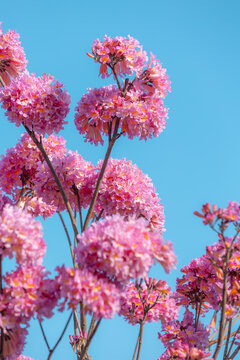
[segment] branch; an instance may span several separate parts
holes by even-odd
[[[38,141],[34,132],[35,131],[31,131],[28,127],[23,124],[24,127],[31,138],[41,153],[47,164],[57,184],[62,197],[69,215],[72,225],[75,236],[77,236],[78,232],[76,221],[74,218],[73,212],[70,204],[59,179],[45,150],[43,146],[42,141]]]
[[[50,360],[53,353],[60,342],[61,341],[64,334],[67,328],[72,316],[72,311],[71,313],[63,330],[60,336],[53,349],[49,351],[49,355],[47,359],[48,360]]]
[[[106,154],[105,155],[104,161],[100,172],[99,175],[96,186],[91,202],[86,218],[84,223],[83,230],[84,232],[87,227],[91,218],[92,214],[96,201],[98,194],[102,181],[105,170],[114,144],[118,137],[117,131],[118,131],[119,124],[120,120],[117,118],[113,135],[110,141],[109,142]]]
[[[91,334],[87,340],[86,344],[83,350],[80,355],[79,360],[83,360],[87,352],[93,337],[95,334],[100,324],[102,318],[100,318],[97,323],[94,329]]]
[[[47,340],[46,335],[43,328],[41,323],[40,320],[38,320],[41,330],[44,340],[47,346],[49,352],[51,352],[51,349]]]
[[[60,212],[58,211],[57,210],[58,216],[59,214],[60,219],[65,231],[68,241],[68,242],[70,249],[71,255],[73,262],[74,268],[76,268],[75,255],[73,251],[73,250],[69,234],[66,226],[62,216]]]

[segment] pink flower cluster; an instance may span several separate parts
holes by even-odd
[[[111,85],[97,89],[89,89],[87,94],[84,95],[76,107],[75,124],[80,134],[85,134],[85,140],[98,145],[98,143],[103,144],[102,134],[109,135],[114,131],[116,120],[119,122],[118,135],[128,135],[129,138],[137,137],[144,139],[155,137],[159,135],[165,127],[168,112],[163,103],[162,99],[166,97],[168,91],[171,91],[169,80],[165,69],[163,69],[159,61],[151,54],[151,59],[148,67],[144,70],[147,60],[146,54],[139,45],[138,41],[129,37],[129,39],[118,37],[112,39],[106,36],[102,42],[97,39],[94,43],[92,49],[93,55],[88,54],[101,64],[100,73],[102,77],[108,76],[112,73],[119,87]],[[124,85],[119,85],[118,74],[122,77],[128,75],[132,76],[135,72],[136,78],[131,81],[126,79]]]
[[[91,163],[83,159],[81,155],[76,152],[69,151],[69,153],[63,157],[56,156],[52,158],[52,165],[59,178],[67,197],[72,207],[78,209],[77,192],[80,199],[81,208],[87,208],[90,203],[96,181],[96,171]],[[59,212],[65,210],[65,205],[55,180],[46,162],[39,163],[36,174],[36,181],[34,189],[35,189],[37,196],[41,196],[46,203],[54,205]]]
[[[135,283],[129,283],[125,288],[125,294],[121,298],[121,308],[119,314],[123,316],[126,321],[133,325],[142,322],[160,321],[163,323],[169,322],[171,320],[176,320],[178,316],[178,308],[174,300],[171,296],[170,288],[167,286],[166,281],[164,281],[153,279],[145,279],[145,282]]]
[[[14,148],[7,149],[6,155],[1,155],[0,166],[0,185],[3,191],[12,196],[12,200],[16,203],[23,187],[25,187],[25,193],[22,195],[20,205],[34,216],[41,216],[45,217],[50,216],[57,210],[52,204],[44,202],[41,197],[36,197],[35,189],[37,169],[43,161],[43,159],[39,151],[26,132]],[[45,149],[51,160],[53,156],[58,156],[59,158],[64,157],[67,152],[65,145],[66,141],[62,137],[58,137],[53,134],[50,136],[42,140]]]
[[[33,359],[27,356],[21,355],[14,360],[33,360]]]
[[[100,41],[99,39],[95,40],[93,44],[92,49],[93,56],[89,54],[89,56],[94,58],[96,62],[98,62],[101,64],[99,76],[100,74],[103,79],[105,76],[109,77],[112,72],[108,73],[108,67],[113,68],[117,75],[131,75],[135,72],[138,77],[145,66],[148,59],[145,51],[143,51],[137,40],[129,36],[127,38],[121,37],[111,38],[106,35],[104,37],[104,41]]]
[[[8,85],[11,81],[11,77],[15,77],[26,69],[27,62],[25,58],[25,54],[23,49],[20,45],[19,36],[14,30],[12,31],[10,30],[3,34],[3,31],[0,27],[0,87]],[[0,25],[1,27],[1,22]]]
[[[104,210],[103,217],[118,213],[126,219],[132,216],[145,218],[149,223],[151,229],[159,229],[161,232],[164,231],[164,210],[162,205],[150,178],[146,175],[135,165],[131,161],[127,161],[124,159],[109,159],[99,192],[97,200],[97,205],[99,209]],[[96,168],[99,172],[102,166],[102,159],[98,164]]]
[[[177,279],[176,296],[177,302],[179,305],[197,307],[201,304],[201,312],[206,312],[213,308],[218,311],[219,307],[219,303],[221,299],[219,292],[216,287],[217,278],[215,269],[214,268],[209,260],[205,254],[203,256],[193,260],[191,262],[189,265],[183,267],[181,270],[184,274],[181,279]]]
[[[33,74],[24,73],[11,81],[11,83],[0,91],[0,102],[2,102],[2,106],[6,111],[6,115],[9,121],[14,123],[18,126],[23,124],[35,132],[40,135],[51,134],[54,132],[58,133],[67,122],[64,120],[69,111],[70,97],[68,93],[62,90],[63,85],[58,82],[54,82],[53,76],[44,74],[41,79]]]
[[[168,112],[162,100],[157,91],[151,97],[147,96],[139,89],[135,89],[134,85],[123,98],[121,91],[113,85],[109,85],[98,89],[93,89],[83,96],[76,107],[75,124],[79,133],[85,135],[85,140],[98,145],[99,142],[103,144],[102,134],[108,135],[108,125],[110,123],[113,131],[116,119],[120,119],[119,132],[125,135],[127,134],[130,139],[137,137],[144,139],[156,137],[162,132],[165,127]]]
[[[159,332],[159,337],[164,346],[167,347],[167,351],[157,360],[170,360],[174,358],[178,359],[191,360],[204,359],[211,355],[211,353],[206,353],[205,351],[209,345],[208,339],[209,333],[204,326],[204,325],[199,322],[198,321],[197,330],[194,321],[194,317],[192,313],[188,310],[186,310],[182,321],[172,321],[168,323],[163,323],[162,326],[164,333],[162,336]],[[207,358],[211,360],[213,359]]]
[[[43,266],[38,265],[29,265],[27,266],[19,267],[14,271],[12,271],[4,276],[5,286],[3,292],[0,296],[1,300],[1,306],[4,312],[13,316],[16,322],[27,323],[36,312],[38,309],[38,304],[37,304],[39,295],[38,293],[41,286],[41,282],[44,275],[45,275]]]
[[[126,282],[128,280],[146,276],[150,268],[154,262],[154,255],[152,243],[159,242],[160,245],[163,241],[160,231],[153,232],[147,227],[148,223],[142,218],[137,219],[131,218],[126,222],[119,214],[115,215],[106,217],[104,220],[93,224],[85,230],[83,234],[78,236],[79,243],[76,252],[78,262],[92,271],[102,274],[107,277],[118,282]]]
[[[239,221],[240,219],[240,204],[235,201],[231,201],[226,208],[223,209],[219,208],[215,205],[212,206],[212,211],[210,205],[211,204],[207,203],[202,207],[202,214],[197,211],[194,212],[195,215],[199,217],[203,218],[203,223],[206,225],[212,225],[214,221],[222,220],[226,223],[225,225],[227,226],[227,223],[233,222],[234,223]]]
[[[59,287],[60,295],[65,300],[60,306],[59,310],[63,312],[66,303],[68,302],[68,307],[75,310],[80,301],[83,301],[86,307],[86,311],[94,314],[95,318],[105,317],[106,318],[111,318],[119,309],[120,304],[119,303],[121,288],[112,283],[105,278],[102,278],[86,270],[74,269],[62,266],[57,268],[58,274],[56,277],[56,281]]]
[[[42,229],[41,224],[33,219],[31,215],[28,214],[24,211],[17,207],[6,204],[0,216],[0,251],[2,256],[8,256],[12,258],[14,253],[16,257],[16,260],[19,265],[34,264],[41,264],[46,250],[46,246],[42,236],[41,228]]]

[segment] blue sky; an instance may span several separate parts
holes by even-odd
[[[130,159],[151,177],[165,207],[166,229],[165,238],[172,241],[178,258],[177,270],[166,276],[158,265],[151,271],[151,275],[164,279],[173,287],[180,268],[194,258],[203,254],[206,244],[212,244],[215,240],[214,234],[202,225],[200,219],[193,216],[193,211],[200,209],[202,204],[209,201],[223,207],[231,200],[239,200],[240,190],[239,147],[240,51],[239,47],[240,27],[240,4],[238,0],[199,0],[153,0],[149,2],[138,0],[115,2],[109,1],[45,0],[39,1],[25,0],[12,2],[2,1],[0,15],[3,30],[14,29],[19,33],[29,62],[28,70],[39,75],[50,73],[64,84],[72,99],[71,111],[68,117],[69,123],[60,134],[66,138],[68,149],[79,151],[86,159],[95,163],[104,156],[104,147],[95,147],[85,143],[73,126],[74,108],[86,89],[106,85],[109,81],[98,78],[99,66],[85,55],[96,38],[102,39],[105,34],[112,36],[131,36],[138,39],[148,53],[153,52],[167,70],[172,82],[172,93],[168,95],[166,102],[169,109],[169,120],[165,130],[158,138],[145,142],[120,138],[111,157]],[[113,321],[104,321],[95,340],[90,354],[94,360],[111,359],[119,360],[131,358],[137,334],[137,328],[127,325],[123,320],[116,317]],[[44,221],[44,233],[48,248],[45,264],[51,271],[58,264],[69,261],[65,239],[58,222],[55,218]],[[145,326],[142,359],[156,359],[163,351],[156,334],[160,329],[160,323]],[[32,324],[24,354],[39,360],[46,358],[46,350],[37,324]],[[15,145],[23,130],[7,122],[1,109],[0,153],[4,153],[7,148]],[[64,315],[44,324],[52,345],[64,323]],[[52,359],[64,359],[73,356],[66,336]]]

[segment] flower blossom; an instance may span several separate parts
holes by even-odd
[[[20,46],[19,35],[13,30],[8,30],[5,34],[0,27],[0,85],[4,86],[9,85],[11,81],[11,77],[16,77],[26,69],[27,62],[25,56],[24,49]],[[1,22],[0,25],[1,28]]]
[[[202,214],[197,211],[194,212],[195,215],[199,217],[203,218],[203,223],[206,225],[212,225],[214,221],[220,220],[224,221],[226,227],[230,222],[237,223],[240,219],[240,206],[238,202],[234,201],[230,201],[227,207],[223,209],[219,208],[215,205],[212,206],[212,211],[209,203],[204,204],[202,208]]]
[[[164,231],[164,210],[162,205],[150,178],[145,174],[135,165],[125,159],[109,159],[108,163],[101,185],[98,195],[96,204],[103,212],[103,217],[118,213],[126,219],[132,216],[145,218],[149,223],[150,229],[159,229],[161,232]],[[96,170],[100,171],[102,164],[102,159],[97,165]]]
[[[6,110],[6,115],[10,122],[16,123],[16,126],[24,125],[38,134],[43,136],[46,134],[50,135],[54,132],[58,133],[67,122],[64,120],[69,111],[70,97],[68,93],[62,90],[63,85],[58,82],[54,82],[53,76],[44,74],[41,79],[33,74],[25,73],[12,80],[8,86],[3,88],[0,92],[0,102],[2,102],[2,108]]]
[[[84,302],[86,311],[94,314],[95,319],[101,317],[108,318],[112,318],[115,313],[119,311],[119,302],[121,289],[106,279],[93,274],[86,270],[74,269],[62,266],[56,269],[58,273],[56,277],[56,281],[59,285],[60,296],[64,298],[64,302],[60,305],[59,310],[63,312],[65,303],[68,302],[68,307],[75,310],[80,301]]]
[[[177,359],[204,359],[211,354],[209,353],[205,353],[205,351],[209,345],[208,336],[209,338],[209,332],[202,323],[198,322],[197,329],[196,327],[193,313],[186,309],[182,322],[176,321],[171,321],[168,323],[162,323],[162,329],[164,333],[162,336],[159,332],[159,337],[162,343],[167,349],[166,353],[158,359],[161,360],[166,359],[170,360],[172,356],[177,356]]]
[[[146,96],[142,91],[134,88],[128,91],[124,98],[121,92],[113,84],[99,89],[89,89],[87,94],[83,95],[76,108],[75,120],[75,124],[79,133],[85,135],[85,140],[96,145],[99,143],[103,144],[102,134],[109,134],[109,125],[113,130],[117,119],[119,119],[119,133],[126,135],[131,139],[138,137],[142,139],[152,138],[152,136],[157,137],[165,128],[168,111],[164,105],[162,100],[157,91],[150,97]]]
[[[167,286],[165,281],[153,279],[146,279],[145,277],[145,282],[135,283],[129,283],[125,288],[125,294],[121,298],[121,308],[119,314],[124,316],[124,319],[133,325],[141,322],[142,321],[146,322],[157,321],[161,320],[162,323],[167,322],[171,320],[176,320],[178,316],[178,308],[174,300],[171,296],[170,288]]]
[[[19,267],[14,271],[12,271],[4,276],[5,286],[1,295],[0,295],[2,307],[4,306],[4,312],[9,313],[13,315],[15,319],[22,323],[27,323],[36,312],[37,308],[38,292],[41,285],[41,282],[45,274],[43,266],[39,265],[30,265],[26,266]]]
[[[145,51],[143,51],[137,40],[129,36],[127,38],[121,37],[111,38],[105,35],[103,41],[98,40],[100,39],[95,40],[92,47],[92,51],[93,55],[88,54],[89,56],[94,58],[97,63],[98,61],[101,65],[99,74],[102,78],[110,76],[114,69],[115,74],[120,75],[131,75],[135,72],[137,76],[142,72],[143,68],[146,64],[148,58]],[[110,74],[108,71],[108,66],[110,69]]]
[[[0,185],[3,191],[10,195],[13,201],[16,202],[20,200],[19,206],[25,209],[34,216],[42,216],[45,218],[52,215],[57,209],[51,204],[46,204],[41,197],[36,197],[35,187],[37,170],[39,165],[37,164],[43,162],[42,156],[36,146],[26,132],[21,138],[17,145],[9,149],[7,149],[6,154],[1,156],[0,165]],[[47,138],[42,139],[43,145],[50,159],[54,156],[62,157],[68,152],[65,145],[66,141],[62,137],[58,137],[53,134]],[[21,193],[25,189],[24,195]],[[18,198],[21,194],[21,199]]]
[[[87,208],[90,203],[96,181],[97,174],[92,164],[84,159],[78,152],[69,151],[67,155],[63,157],[56,156],[52,158],[52,165],[59,178],[67,197],[72,207],[78,209],[77,194],[79,195],[81,208]],[[65,210],[65,204],[59,191],[58,186],[46,162],[40,163],[36,173],[36,183],[34,188],[37,195],[43,199],[46,203],[54,205],[59,212]]]
[[[6,204],[0,216],[0,252],[2,256],[8,256],[12,258],[14,253],[16,257],[16,260],[19,265],[34,264],[41,264],[46,250],[46,246],[42,236],[42,227],[40,222],[34,220],[30,214],[17,207]]]
[[[15,359],[16,360],[33,360],[33,359],[27,356],[25,356],[21,354],[20,356]]]
[[[142,218],[137,219],[131,218],[126,222],[119,214],[111,216],[107,216],[104,220],[94,223],[83,232],[82,235],[78,235],[79,244],[76,250],[77,259],[80,265],[87,268],[91,271],[102,274],[107,277],[118,282],[126,282],[128,280],[146,276],[151,266],[153,265],[155,256],[152,244],[157,242],[162,243],[163,241],[160,231],[151,231],[147,226],[147,222]]]

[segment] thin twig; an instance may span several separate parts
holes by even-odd
[[[122,89],[120,83],[118,79],[118,77],[115,70],[114,65],[113,66],[111,65],[108,66],[110,67],[112,71],[118,86],[119,89],[122,93]]]
[[[91,334],[87,340],[86,344],[81,354],[80,355],[79,360],[83,360],[87,352],[93,337],[94,337],[95,334],[99,326],[102,319],[101,317],[96,324],[96,325],[94,329]]]
[[[139,336],[139,340],[138,351],[136,360],[139,360],[140,356],[141,349],[142,345],[143,329],[144,325],[144,321],[141,321],[140,326]]]
[[[91,334],[92,330],[93,331],[96,321],[94,318],[94,317],[93,315],[91,321],[88,331],[87,338],[89,338]]]
[[[41,323],[40,320],[38,320],[41,330],[44,340],[47,346],[49,353],[51,350],[51,349],[47,340],[46,335],[43,328]]]
[[[240,350],[240,346],[238,346],[231,355],[229,359],[232,359],[230,360],[234,359],[234,358]]]
[[[43,146],[41,139],[41,137],[39,142],[38,140],[33,130],[32,132],[28,127],[23,124],[24,127],[31,138],[41,153],[47,164],[55,180],[60,192],[64,202],[70,218],[75,236],[77,236],[78,232],[77,226],[74,217],[72,209],[61,183],[56,173],[48,156]]]
[[[77,196],[78,208],[80,220],[80,224],[81,232],[83,231],[83,225],[82,214],[82,210],[80,198],[78,188],[77,190],[77,194],[76,192]]]
[[[49,351],[49,355],[47,359],[48,360],[50,360],[53,353],[60,342],[61,341],[64,334],[67,328],[72,316],[72,313],[71,313],[63,330],[58,340],[52,350]]]
[[[224,272],[223,288],[222,293],[222,302],[221,315],[219,329],[219,333],[218,337],[217,344],[213,357],[213,359],[217,360],[216,359],[218,355],[222,345],[224,334],[225,313],[225,310],[227,302],[227,283],[228,269],[228,265],[230,253],[228,248],[226,248],[226,258]]]
[[[132,360],[135,360],[135,358],[138,346],[139,342],[139,336],[138,334],[137,340],[134,351],[133,355]]]
[[[237,334],[238,334],[240,330],[240,325],[237,330],[229,336],[232,337],[233,335],[233,338],[228,352],[227,357],[229,357],[231,351],[234,344],[235,339]]]
[[[57,212],[58,214],[62,224],[64,228],[65,233],[67,237],[69,246],[70,248],[71,255],[74,267],[74,268],[76,267],[75,256],[74,251],[73,253],[73,248],[72,246],[70,237],[66,226],[62,216],[60,212],[58,210]]]
[[[229,341],[231,333],[232,319],[231,319],[229,320],[228,321],[228,329],[227,338],[226,340],[224,352],[223,359],[225,359],[227,354],[228,350]]]
[[[86,218],[84,223],[83,230],[84,232],[87,227],[91,218],[92,214],[96,201],[98,194],[102,181],[105,170],[114,144],[118,137],[118,133],[117,135],[120,120],[117,118],[115,126],[113,135],[110,141],[109,142],[107,150],[102,167],[99,174],[96,186],[91,202]]]

